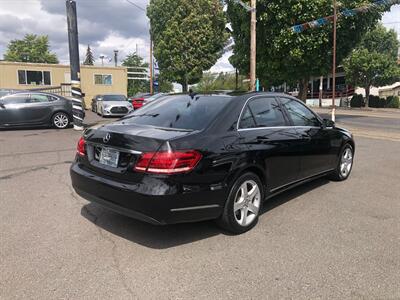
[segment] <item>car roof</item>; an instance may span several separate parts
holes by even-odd
[[[20,94],[39,94],[49,96],[60,98],[64,98],[64,97],[57,94],[50,93],[46,92],[30,90],[12,90],[13,92],[7,95],[3,96],[3,97],[15,95]]]

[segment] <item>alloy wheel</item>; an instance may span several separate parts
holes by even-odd
[[[352,167],[353,161],[353,156],[352,149],[348,147],[343,151],[343,152],[340,165],[340,174],[341,174],[343,178],[347,178],[347,177],[350,173]]]
[[[64,114],[60,113],[61,114],[56,114],[53,120],[53,122],[56,127],[60,129],[66,128],[68,126],[69,122],[68,116]]]
[[[241,226],[245,227],[252,223],[257,217],[259,212],[261,201],[261,194],[260,189],[258,185],[255,181],[251,180],[247,180],[241,185],[236,194],[233,208],[236,222]]]

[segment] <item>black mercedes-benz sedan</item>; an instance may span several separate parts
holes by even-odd
[[[72,121],[72,102],[69,100],[60,96],[42,92],[24,91],[22,92],[17,92],[0,97],[0,128],[28,127],[45,126],[52,126],[58,129],[64,129],[68,127]]]
[[[111,210],[137,219],[155,224],[167,224],[216,219],[221,226],[235,233],[243,233],[256,225],[264,200],[307,181],[323,176],[328,176],[334,180],[341,181],[347,179],[352,169],[355,147],[351,133],[335,126],[333,122],[322,119],[301,102],[288,95],[273,93],[252,93],[235,97],[226,96],[188,95],[168,96],[146,106],[115,122],[88,129],[78,143],[76,159],[70,170],[73,187],[78,194]]]

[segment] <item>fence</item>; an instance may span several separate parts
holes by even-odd
[[[71,84],[62,84],[59,86],[49,87],[45,87],[29,89],[31,90],[29,91],[45,92],[59,95],[65,97],[70,97],[72,96],[71,89]]]
[[[342,89],[336,90],[335,94],[335,98],[345,98],[352,97],[355,91],[355,89],[353,88],[346,88]],[[329,90],[331,91],[323,91],[322,94],[322,99],[326,99],[333,98],[333,91]],[[314,93],[308,93],[307,98],[308,99],[319,99],[319,91],[315,91]]]

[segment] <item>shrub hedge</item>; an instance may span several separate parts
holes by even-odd
[[[386,107],[389,108],[400,108],[400,101],[398,96],[390,96],[385,100],[387,100]]]
[[[379,96],[370,96],[369,99],[369,107],[374,108],[400,108],[400,100],[398,96],[390,96],[386,98],[388,99],[377,97]],[[354,94],[352,98],[351,97],[350,105],[351,107],[360,108],[364,106],[365,106],[365,104],[363,96],[359,94]]]
[[[351,107],[355,107],[360,108],[362,107],[364,103],[363,96],[359,94],[354,94],[352,98],[351,97],[350,105]]]
[[[386,99],[382,98],[381,98],[378,96],[370,96],[369,99],[369,107],[374,108],[384,108],[386,105]]]

